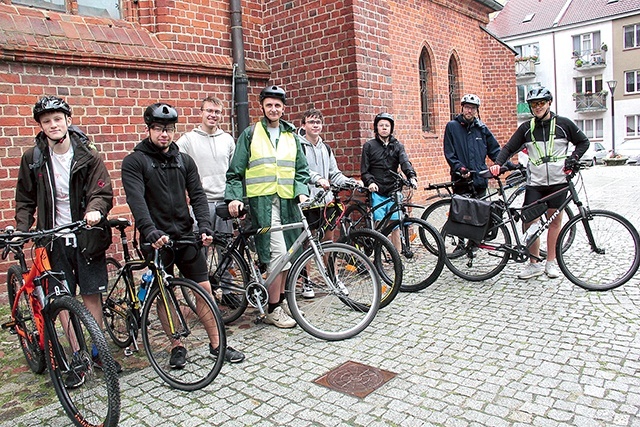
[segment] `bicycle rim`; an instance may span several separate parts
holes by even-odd
[[[473,281],[479,281],[486,280],[495,276],[501,272],[505,267],[510,258],[510,254],[503,247],[511,244],[511,237],[505,224],[496,216],[492,214],[492,226],[487,233],[495,237],[490,240],[479,243],[465,239],[464,244],[455,254],[455,256],[447,256],[445,262],[450,271],[456,275],[466,280]],[[446,232],[443,237],[445,241],[449,238]]]
[[[435,228],[438,232],[442,231],[448,218],[451,202],[451,198],[438,200],[426,207],[421,216],[422,221],[423,220]],[[426,235],[421,234],[420,237],[423,242],[432,253],[437,253],[437,248],[429,242]],[[453,246],[449,245],[449,246],[455,248],[457,245],[457,241]],[[447,242],[445,242],[445,249],[446,247]],[[446,253],[450,253],[448,249]]]
[[[106,340],[95,320],[82,304],[68,295],[53,299],[48,308],[49,323],[45,339],[50,376],[56,392],[67,414],[76,426],[117,426],[120,414],[120,391],[115,362],[108,348]],[[65,383],[70,377],[83,380],[82,384],[75,388],[66,387]],[[72,344],[69,337],[73,337],[77,345]],[[65,329],[70,332],[65,335]]]
[[[249,281],[249,276],[244,262],[236,253],[225,249],[226,244],[215,242],[208,250],[207,259],[209,271],[209,279],[215,301],[220,311],[225,324],[229,324],[241,317],[248,305],[245,288]]]
[[[44,372],[46,365],[43,350],[40,346],[39,334],[37,328],[33,311],[29,301],[29,297],[25,291],[19,299],[16,310],[14,313],[16,326],[15,327],[18,339],[27,363],[32,372],[39,374]],[[7,273],[7,286],[9,298],[9,305],[14,302],[17,294],[22,285],[22,276],[20,267],[16,265],[10,267]],[[11,310],[14,307],[10,306]]]
[[[168,312],[161,295],[159,287],[155,283],[146,300],[143,311],[142,334],[144,346],[151,364],[160,377],[171,386],[178,389],[188,391],[200,389],[210,384],[221,370],[224,360],[224,352],[226,348],[226,334],[221,316],[210,295],[196,283],[187,279],[171,278],[167,283],[165,288],[167,297]],[[183,368],[172,368],[170,364],[171,352],[173,348],[180,345],[187,350],[186,363]],[[213,357],[210,351],[210,337],[218,337],[220,353],[219,357]],[[196,310],[188,302],[189,298],[195,301]],[[173,332],[171,332],[169,324],[173,324]]]
[[[369,257],[375,267],[380,279],[381,289],[381,299],[379,308],[383,308],[390,304],[397,295],[400,289],[402,282],[403,274],[402,261],[398,252],[391,242],[384,236],[380,233],[373,230],[363,229],[351,230],[347,236],[340,239],[340,243],[345,243],[353,246]]]
[[[586,219],[579,215],[564,226],[559,235],[559,241],[564,241],[571,228],[575,227],[575,236],[571,246],[557,254],[558,265],[567,278],[575,284],[587,290],[600,291],[610,290],[624,284],[634,276],[640,264],[640,255],[638,247],[640,239],[637,231],[630,222],[620,215],[606,210],[593,210]],[[586,224],[595,244],[596,251],[588,241]]]
[[[373,320],[378,310],[380,302],[380,286],[378,276],[370,260],[360,252],[345,244],[335,243],[322,244],[324,258],[318,261],[312,247],[304,252],[296,262],[289,272],[286,291],[289,306],[294,318],[301,328],[316,338],[333,341],[351,338],[365,329]],[[302,294],[304,284],[312,286],[316,295],[311,299],[305,299]],[[325,269],[323,259],[327,259],[328,280],[324,279],[321,271]],[[346,292],[341,288],[340,283],[346,288]]]
[[[102,300],[103,318],[106,330],[114,343],[121,348],[125,348],[131,345],[133,339],[132,335],[137,329],[137,325],[131,312],[132,306],[127,292],[126,285],[125,272],[121,277],[119,274],[121,268],[119,263],[114,258],[107,258],[107,269],[109,280],[108,290],[106,295],[102,294]]]

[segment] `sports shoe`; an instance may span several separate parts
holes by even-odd
[[[280,304],[280,306],[285,313],[295,321],[291,312],[287,299],[284,299]],[[304,316],[304,312],[305,311],[299,310],[301,315]]]
[[[228,345],[225,352],[225,360],[229,363],[240,363],[245,359],[245,355],[241,352],[235,349]],[[219,347],[213,348],[211,344],[209,344],[210,353],[213,357],[217,358],[219,355]]]
[[[542,275],[545,272],[541,263],[528,263],[518,275],[518,279],[528,279]]]
[[[546,275],[550,278],[558,278],[561,274],[556,260],[551,260],[553,261],[546,261],[545,266],[545,271]]]
[[[292,328],[296,326],[296,322],[285,312],[281,306],[277,306],[272,313],[267,313],[264,322],[267,324],[271,324],[279,328]]]
[[[79,387],[83,385],[85,381],[86,372],[88,367],[86,363],[82,359],[79,353],[74,353],[71,360],[70,371],[66,375],[64,382],[65,388],[70,389],[74,389]]]
[[[93,366],[101,370],[102,370],[103,367],[101,359],[98,356],[98,352],[97,348],[94,343],[92,346],[92,360]],[[116,373],[121,373],[122,371],[122,367],[115,359],[114,361],[115,366],[116,370]]]
[[[187,351],[185,347],[181,346],[177,346],[172,349],[169,364],[172,369],[182,369],[186,364],[186,359]]]
[[[336,282],[337,285],[341,292],[346,296],[350,295],[349,294],[349,291],[343,282],[339,279]]]
[[[305,282],[303,285],[302,297],[308,299],[314,298],[315,297],[315,293],[313,288],[310,284]]]

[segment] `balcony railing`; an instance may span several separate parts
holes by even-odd
[[[573,98],[576,103],[576,112],[583,112],[604,111],[608,110],[607,109],[606,103],[608,91],[600,91],[602,92],[590,93],[579,93],[573,94]]]
[[[515,71],[517,77],[530,77],[535,76],[535,64],[536,60],[532,58],[516,60],[515,65]]]
[[[602,68],[606,67],[606,61],[605,57],[606,51],[600,50],[596,51],[590,50],[580,52],[573,52],[572,60],[574,61],[574,68],[578,70],[586,70],[596,68]]]

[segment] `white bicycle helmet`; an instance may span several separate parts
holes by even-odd
[[[461,101],[461,105],[468,104],[476,105],[479,109],[481,103],[480,99],[477,95],[473,94],[467,94],[463,96]]]

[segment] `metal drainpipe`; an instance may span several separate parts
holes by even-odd
[[[241,0],[230,0],[231,16],[231,28],[232,50],[234,65],[233,80],[234,104],[237,117],[237,137],[249,124],[248,95],[248,79],[245,66],[244,47],[242,24],[242,13]]]

